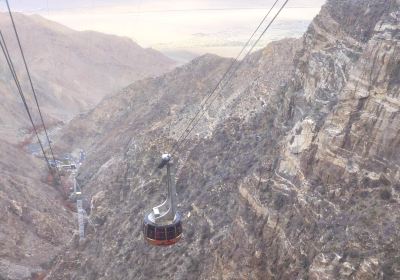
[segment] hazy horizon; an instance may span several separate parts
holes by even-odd
[[[82,0],[62,1],[40,0],[23,0],[18,2],[10,1],[11,10],[31,14],[38,14],[48,19],[59,23],[79,31],[90,30],[132,38],[135,42],[144,47],[150,47],[166,53],[192,53],[197,54],[212,53],[224,56],[235,56],[274,2],[273,0],[263,1],[258,0],[242,1],[229,1],[225,0],[209,1],[192,0],[188,1],[179,0],[167,1],[148,1],[136,0],[132,1],[120,0],[115,1],[97,0]],[[324,0],[293,1],[289,1],[287,6],[256,48],[263,48],[268,42],[288,37],[300,37],[305,31],[309,23],[319,11]],[[277,5],[281,5],[284,0],[280,0]],[[0,5],[3,11],[6,4]]]

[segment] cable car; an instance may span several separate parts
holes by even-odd
[[[145,216],[143,226],[143,232],[145,240],[151,245],[164,246],[173,245],[181,239],[182,233],[181,215],[176,210],[176,191],[174,179],[172,172],[173,160],[170,154],[162,154],[162,160],[158,167],[160,169],[166,166],[167,172],[167,184],[168,194],[166,200],[161,204],[152,208],[151,212]]]

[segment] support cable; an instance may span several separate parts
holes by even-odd
[[[211,97],[219,87],[233,66],[232,65],[237,66],[231,72],[226,81],[221,88],[221,92],[229,82],[233,76],[233,75],[239,68],[255,47],[279,15],[289,1],[290,0],[286,0],[282,5],[278,11],[268,24],[252,46],[241,61],[236,65],[237,60],[235,59],[227,71],[219,82],[217,86],[212,92],[206,99],[205,103],[209,101]],[[188,137],[197,125],[201,119],[201,118],[213,103],[216,99],[217,95],[207,104],[203,104],[198,112],[192,119],[187,127],[178,139],[176,143],[172,146],[172,153],[176,152],[185,142]],[[266,16],[261,23],[258,28],[262,25],[263,21],[268,17]],[[257,30],[252,34],[252,38],[253,37]],[[269,10],[271,11],[273,7]],[[240,54],[244,51],[242,50]],[[277,3],[276,1],[274,5]]]
[[[228,74],[233,68],[236,63],[238,62],[240,57],[251,41],[256,33],[260,28],[267,18],[273,9],[279,1],[280,0],[276,0],[262,20],[257,27],[248,40],[242,48],[240,52],[236,57],[230,64],[227,70],[217,84],[213,89],[202,101],[200,105],[200,107],[193,118],[192,118],[184,131],[180,136],[175,144],[172,148],[172,152],[173,151],[177,148],[178,148],[178,144],[182,139],[187,131],[188,133],[189,128],[193,123],[195,120],[204,109],[204,107],[208,101],[215,92],[217,92],[225,78]]]
[[[7,46],[1,31],[0,32],[0,46],[2,50],[4,56],[17,88],[22,101],[34,131],[44,157],[50,171],[51,173],[52,169],[49,160],[45,152],[44,147],[41,141],[39,136],[38,131],[34,122],[28,106],[22,89],[17,75],[15,70],[14,65],[9,54]]]
[[[27,64],[22,46],[20,41],[19,36],[10,7],[8,0],[5,0],[7,5],[8,11],[12,24],[19,48],[24,64],[28,77],[31,88],[35,101],[40,117],[40,118],[45,134],[51,154],[54,164],[56,162],[51,144],[49,138],[47,130],[44,121],[35,90],[33,84],[29,69]]]

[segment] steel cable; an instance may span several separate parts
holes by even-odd
[[[22,101],[34,131],[36,136],[42,152],[47,164],[50,171],[52,171],[50,163],[44,149],[44,147],[40,139],[36,125],[35,125],[30,111],[26,101],[25,96],[22,89],[17,75],[15,71],[14,65],[9,54],[7,46],[1,31],[0,32],[0,46],[2,50],[4,56],[17,88]]]
[[[40,117],[40,118],[45,134],[51,154],[54,163],[56,162],[51,144],[46,127],[44,121],[37,97],[36,91],[35,91],[30,73],[25,57],[23,49],[20,40],[19,36],[9,4],[8,0],[5,0],[7,5],[8,11],[12,24],[19,48],[28,77],[30,85],[34,98]]]
[[[190,134],[194,129],[201,119],[201,118],[216,99],[216,95],[208,104],[209,105],[203,104],[198,112],[195,116],[189,123],[189,124],[172,148],[172,153],[176,152],[179,148],[183,145]],[[289,1],[290,0],[286,0],[282,5],[278,11],[268,24],[252,46],[241,61],[236,66],[229,76],[227,80],[221,89],[221,92],[229,82],[233,76],[233,75],[239,68],[261,39],[279,15]],[[218,88],[237,61],[238,60],[234,60],[234,61],[225,73],[219,82],[217,86],[212,92],[206,99],[205,103],[208,101]],[[265,20],[268,17],[266,16],[258,27],[259,28]],[[273,6],[268,13],[269,14],[270,12],[278,1],[276,1]],[[240,53],[240,56],[243,51],[247,46],[245,46]],[[252,34],[252,38],[257,30]],[[204,111],[204,105],[206,106]],[[200,112],[202,114],[199,116]],[[188,127],[191,126],[191,128]]]

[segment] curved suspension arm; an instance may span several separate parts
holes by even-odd
[[[172,168],[173,170],[173,161],[171,155],[166,154],[162,156],[162,161],[159,166],[159,168],[167,167],[167,187],[168,191],[166,200],[161,204],[153,208],[153,213],[155,223],[160,223],[174,220],[176,212],[176,195],[177,197],[175,183]]]

